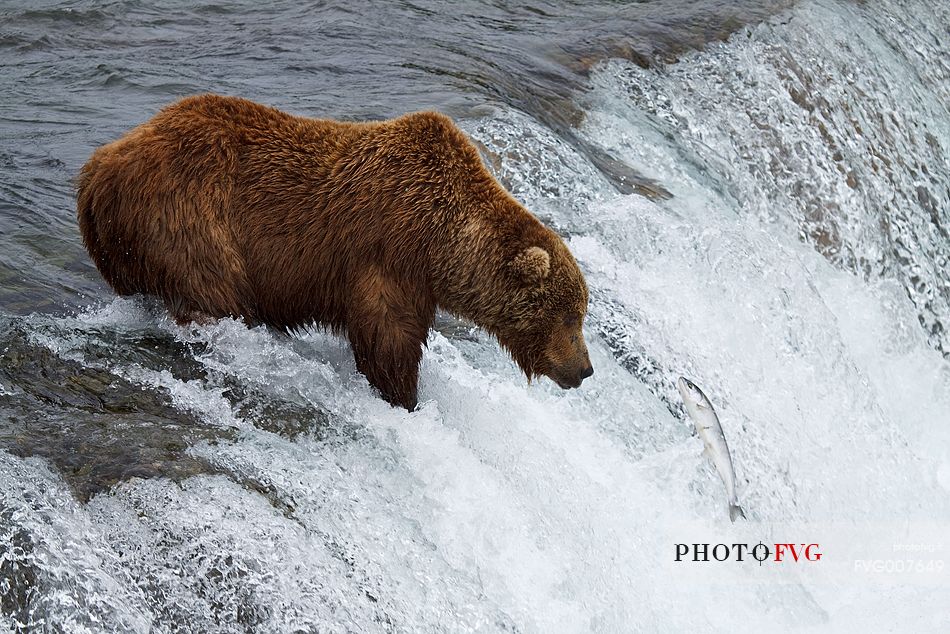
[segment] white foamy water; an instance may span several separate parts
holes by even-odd
[[[322,332],[287,338],[229,320],[197,329],[178,328],[137,301],[119,300],[72,318],[35,318],[34,343],[170,396],[174,405],[229,433],[188,449],[209,471],[180,481],[129,478],[81,505],[42,460],[0,454],[0,565],[34,576],[32,612],[2,616],[0,628],[28,618],[50,631],[350,632],[421,631],[947,631],[950,621],[950,363],[939,351],[947,339],[932,324],[947,323],[945,241],[938,228],[948,226],[946,150],[950,143],[946,104],[945,9],[934,2],[901,8],[802,3],[794,11],[663,69],[647,71],[613,60],[594,70],[581,133],[665,185],[675,197],[659,202],[616,194],[585,158],[525,114],[503,109],[465,126],[496,157],[492,167],[537,214],[565,235],[592,287],[587,335],[596,374],[579,390],[564,392],[545,379],[529,386],[493,340],[481,333],[432,333],[421,371],[420,409],[412,413],[393,409],[374,396],[343,342]],[[718,410],[734,459],[746,522],[729,523],[723,487],[684,418],[673,383],[681,373],[701,384]],[[190,378],[116,358],[91,358],[85,340],[145,327],[192,346],[204,374]],[[821,561],[775,563],[674,561],[676,543],[761,543],[819,543]],[[321,414],[300,436],[266,430],[282,426],[270,410],[240,411],[227,396],[239,385],[269,403]],[[938,223],[921,211],[919,187],[934,197]],[[788,88],[793,84],[824,104],[811,111]],[[828,225],[835,251],[812,236]],[[896,120],[877,129],[872,119],[884,111]],[[902,38],[885,28],[899,18]],[[849,168],[862,184],[848,185]]]

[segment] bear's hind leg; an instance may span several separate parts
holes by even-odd
[[[179,296],[172,298],[165,298],[164,303],[167,310],[171,316],[179,326],[186,326],[192,324],[203,326],[210,324],[216,321],[215,317],[201,310]]]

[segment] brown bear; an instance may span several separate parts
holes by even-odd
[[[489,174],[472,142],[446,115],[424,111],[381,122],[349,122],[299,117],[243,99],[208,94],[178,100],[118,140],[97,149],[82,170],[78,182],[78,217],[84,243],[101,274],[119,295],[150,294],[160,297],[178,323],[231,316],[289,331],[317,323],[349,338],[358,368],[389,402],[413,410],[417,401],[418,365],[437,307],[472,321],[497,337],[528,377],[545,374],[563,388],[576,387],[593,372],[582,333],[589,295],[582,273],[563,241],[522,206]]]

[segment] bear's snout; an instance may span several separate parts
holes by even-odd
[[[557,369],[549,375],[562,389],[571,389],[580,387],[584,379],[588,378],[595,373],[590,362],[585,356],[584,360],[581,363],[567,367]]]
[[[580,387],[584,379],[592,376],[594,372],[592,366],[588,363],[586,366],[579,370],[573,373],[573,378],[568,382],[567,389]],[[566,386],[562,385],[563,389]]]
[[[579,388],[584,380],[592,376],[594,372],[584,338],[580,328],[580,324],[575,322],[575,330],[562,330],[555,333],[550,340],[545,357],[546,362],[540,372],[553,380],[563,389]]]

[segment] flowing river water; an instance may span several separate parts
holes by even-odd
[[[288,632],[949,631],[950,615],[950,5],[940,0],[583,3],[564,0],[447,3],[419,2],[234,3],[46,2],[0,8],[0,632]],[[430,107],[450,114],[482,146],[486,163],[511,192],[565,238],[584,271],[592,294],[586,332],[596,373],[580,390],[564,392],[545,379],[529,385],[492,338],[442,315],[423,360],[418,411],[392,409],[373,394],[343,341],[318,330],[287,337],[229,320],[201,327],[178,328],[152,300],[114,298],[85,254],[76,225],[73,179],[89,154],[179,96],[208,91],[245,96],[298,114],[349,119],[383,118]],[[729,522],[722,485],[684,413],[673,382],[682,373],[704,387],[717,409],[731,447],[747,521]],[[676,561],[676,544],[818,543],[818,561]]]

